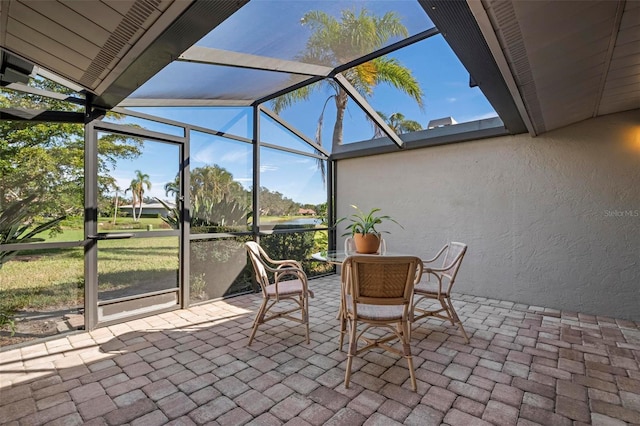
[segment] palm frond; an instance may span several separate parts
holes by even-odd
[[[375,62],[377,71],[376,76],[376,83],[385,83],[390,84],[394,87],[410,96],[417,102],[421,109],[424,107],[423,100],[423,93],[419,83],[412,74],[410,70],[399,63],[397,59],[385,57],[378,57],[371,62]]]
[[[271,102],[271,107],[276,114],[278,114],[295,103],[301,101],[308,100],[313,91],[317,89],[318,85],[314,84],[313,85],[309,85],[287,93],[276,98]]]

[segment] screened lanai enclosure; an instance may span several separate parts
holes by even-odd
[[[637,8],[633,2],[561,2],[554,14],[574,22],[592,22],[589,30],[576,23],[576,32],[606,28],[620,37],[604,36],[588,50],[602,51],[608,72],[581,77],[560,72],[570,61],[589,70],[587,48],[576,49],[571,61],[559,57],[560,50],[545,52],[556,59],[548,64],[535,51],[526,58],[538,85],[530,84],[517,43],[540,46],[545,36],[523,24],[520,34],[504,33],[516,16],[536,25],[547,13],[538,2],[354,1],[249,1],[99,0],[86,2],[11,0],[0,4],[0,127],[3,133],[0,142],[0,344],[7,345],[80,329],[90,329],[256,290],[243,242],[257,239],[274,258],[300,258],[310,278],[334,272],[333,267],[310,257],[342,243],[334,222],[349,211],[350,200],[338,201],[342,161],[524,133],[535,136],[588,118],[638,108],[637,81],[623,97],[618,95],[626,77],[615,69],[625,69],[625,36],[635,30],[629,18]],[[401,189],[404,178],[378,170],[376,177]],[[559,89],[569,82],[596,82],[591,90]],[[367,188],[379,185],[373,178],[360,183]],[[553,71],[562,78],[549,84]],[[577,47],[580,37],[566,38]]]
[[[304,259],[335,244],[333,194],[336,173],[330,154],[356,142],[376,140],[376,145],[402,146],[403,142],[385,116],[424,110],[423,93],[439,83],[416,75],[400,61],[418,55],[444,58],[456,66],[461,85],[472,96],[479,96],[478,88],[469,87],[469,77],[418,2],[327,2],[323,3],[255,1],[194,4],[187,14],[206,13],[220,24],[191,27],[179,46],[170,46],[168,36],[161,37],[132,59],[121,40],[147,36],[159,25],[159,15],[179,14],[180,2],[138,2],[128,11],[116,2],[94,2],[88,10],[79,4],[12,2],[4,12],[9,20],[3,53],[3,126],[11,161],[3,171],[2,208],[7,220],[26,229],[14,230],[3,239],[2,314],[24,327],[25,338],[102,325],[255,290],[242,243],[255,238],[274,256]],[[35,22],[43,22],[40,37],[48,36],[57,49],[48,50],[46,43],[33,45],[26,59],[11,50]],[[328,265],[309,260],[304,263],[310,277],[332,271]],[[49,21],[48,7],[68,17],[66,30]],[[180,17],[166,29],[166,35],[186,31]],[[130,33],[130,26],[139,20],[147,34]],[[129,68],[117,75],[117,60],[130,62]],[[118,46],[129,55],[120,60],[113,52]],[[373,89],[385,82],[387,93],[378,95]],[[484,112],[497,116],[485,99]],[[368,35],[366,26],[377,27],[376,34]],[[94,57],[78,47],[90,47]]]

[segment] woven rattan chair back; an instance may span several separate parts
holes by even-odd
[[[254,270],[256,280],[260,286],[264,296],[266,293],[266,288],[270,285],[269,278],[266,267],[266,263],[264,259],[269,259],[268,255],[267,255],[257,242],[247,242],[245,245]]]
[[[467,245],[459,242],[451,242],[446,246],[445,255],[442,264],[442,275],[446,277],[449,281],[449,290],[455,280],[457,274],[467,249]]]
[[[355,303],[382,304],[402,304],[407,302],[411,296],[414,275],[408,269],[417,267],[412,264],[413,258],[409,257],[397,257],[378,256],[371,258],[356,257],[351,259],[351,271],[353,282],[352,290]]]

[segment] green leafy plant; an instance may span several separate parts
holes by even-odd
[[[398,222],[388,215],[381,215],[377,213],[382,210],[379,208],[372,208],[367,214],[355,205],[350,205],[358,212],[347,217],[339,218],[336,224],[348,219],[351,223],[346,228],[346,232],[341,236],[352,236],[356,234],[381,234],[376,228],[376,225],[380,225],[385,221],[390,221],[397,224],[404,229]],[[388,231],[381,231],[388,234]]]
[[[226,194],[225,194],[218,200],[202,199],[195,196],[192,202],[191,227],[211,227],[220,228],[238,226],[243,226],[251,220],[252,214],[248,208]],[[156,197],[155,200],[162,204],[168,212],[167,217],[160,218],[174,229],[178,229],[179,209],[175,206],[171,206],[166,202]]]
[[[165,209],[166,209],[168,213],[166,217],[160,217],[166,223],[173,229],[179,229],[179,211],[177,207],[169,205],[168,203],[156,197],[155,196],[155,200],[162,204]]]
[[[205,276],[204,272],[199,274],[192,274],[189,282],[190,286],[191,298],[194,299],[206,299],[206,290],[207,284],[205,280]]]
[[[4,329],[7,328],[11,330],[11,336],[15,335],[16,328],[15,321],[13,317],[14,312],[4,308],[0,309],[0,329]]]
[[[35,236],[53,228],[66,218],[66,216],[62,216],[46,222],[32,228],[33,222],[29,208],[31,204],[38,196],[32,195],[20,200],[18,200],[8,205],[6,209],[0,212],[0,244],[7,244],[26,243],[44,241],[44,239]],[[5,263],[17,255],[18,251],[0,251],[0,268]]]

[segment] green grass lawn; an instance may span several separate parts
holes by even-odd
[[[76,248],[22,251],[15,259],[4,264],[0,269],[0,312],[14,311],[23,309],[48,311],[83,306],[84,290],[84,250],[81,246]],[[171,285],[170,279],[176,277],[175,272],[178,267],[178,237],[164,237],[162,238],[136,238],[121,240],[107,240],[99,241],[99,294],[119,294],[128,288],[134,291],[146,289],[151,281],[159,282],[163,285]],[[54,236],[44,235],[47,241],[55,242],[72,241],[82,241],[84,237],[82,222],[74,221],[70,223],[63,223],[63,233]],[[146,225],[152,225],[154,231],[166,225],[160,218],[143,218],[140,223],[135,223],[129,218],[118,218],[118,229],[111,229],[105,232],[131,231],[131,226],[146,230]],[[315,243],[319,251],[326,248],[326,231],[317,231],[314,236]],[[99,223],[111,223],[110,218],[103,218]]]
[[[61,309],[65,307],[82,305],[84,294],[84,248],[40,250],[24,252],[5,264],[0,271],[0,308],[48,310]],[[155,277],[176,271],[178,266],[178,237],[153,238],[99,241],[99,293],[130,288],[134,293],[136,285],[142,285]]]
[[[0,311],[12,311],[28,307],[37,310],[55,310],[73,306],[81,306],[84,295],[84,248],[72,248],[46,251],[42,250],[25,252],[3,265],[0,271]]]
[[[98,221],[98,232],[121,232],[144,231],[148,231],[148,225],[151,225],[151,230],[155,231],[162,230],[167,230],[171,228],[160,218],[146,218],[142,217],[139,222],[134,222],[132,218],[119,218],[114,226],[112,218],[100,218]],[[40,238],[44,238],[48,242],[56,242],[79,241],[84,240],[84,234],[83,223],[75,218],[62,222],[62,233],[51,235],[49,230],[36,236]]]

